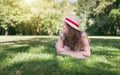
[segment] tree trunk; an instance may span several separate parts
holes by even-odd
[[[8,34],[8,32],[9,31],[5,30],[5,36],[9,35]]]

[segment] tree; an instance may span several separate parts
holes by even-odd
[[[88,28],[87,28],[87,31],[91,32],[91,34],[93,34],[93,35],[117,35],[118,25],[119,23],[118,23],[119,21],[114,18],[115,16],[117,19],[119,19],[119,16],[118,15],[115,15],[115,13],[113,15],[114,9],[120,10],[118,9],[120,5],[120,1],[119,0],[98,0],[98,1],[96,1],[96,7],[92,10],[91,14],[89,15],[89,17],[88,17],[88,21],[87,20]],[[117,13],[118,14],[119,12]],[[113,18],[114,18],[114,21]],[[114,17],[113,16],[114,15]],[[117,24],[117,25],[116,25]]]
[[[72,11],[74,10],[74,6],[76,6],[76,3],[74,2],[70,2],[67,0],[63,0],[59,2],[60,1],[54,0],[1,0],[0,3],[0,26],[5,29],[6,33],[8,32],[8,34],[12,32],[10,31],[14,31],[15,34],[20,35],[40,35],[38,34],[45,35],[50,35],[57,34],[60,30],[61,18],[63,18],[67,13]]]
[[[96,2],[95,0],[78,0],[78,7],[77,5],[78,9],[77,8],[76,13],[80,18],[81,19],[80,28],[85,31],[86,29],[86,27],[87,23],[86,25],[88,15],[90,14],[93,8],[94,6],[95,8]]]

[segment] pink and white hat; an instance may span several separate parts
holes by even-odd
[[[70,25],[70,26],[79,31],[81,31],[79,27],[80,20],[79,17],[73,14],[70,14],[63,19],[63,20]]]

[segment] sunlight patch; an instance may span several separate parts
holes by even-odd
[[[103,63],[110,64],[110,60],[109,62],[105,56],[92,55],[92,57],[91,58],[86,60],[85,64],[89,66],[95,66],[97,62],[98,63]]]
[[[2,45],[11,45],[15,43],[7,42],[6,43],[2,43]]]
[[[51,54],[47,54],[39,53],[41,54],[29,53],[23,53],[21,54],[22,53],[18,54],[12,59],[10,59],[11,62],[10,63],[12,64],[21,62],[26,61],[37,60],[35,59],[39,60],[43,60],[52,59],[53,57],[53,55]]]
[[[63,60],[65,59],[61,56],[57,56],[57,57],[59,60]]]
[[[24,3],[28,5],[33,5],[31,4],[35,1],[33,0],[23,0]]]
[[[13,59],[15,59],[19,60],[17,59],[21,60],[25,60],[23,59],[29,60],[38,58],[49,59],[50,59],[52,55],[51,54],[47,54],[39,53],[41,54],[29,53],[22,53],[24,54],[19,54]]]
[[[11,46],[15,47],[26,47],[30,45],[27,44],[18,44],[14,45]]]
[[[46,50],[45,46],[40,46],[36,47],[30,47],[29,52],[33,52],[36,53],[41,52]]]
[[[102,50],[101,49],[112,51],[118,51],[120,49],[116,48],[110,47],[105,46],[107,47],[99,46],[93,46],[95,47],[90,47],[95,50],[98,49]]]
[[[105,56],[101,55],[102,56],[93,55],[92,61],[91,62],[95,63],[99,62],[106,63],[110,63],[106,58]]]

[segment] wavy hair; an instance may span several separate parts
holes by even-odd
[[[66,35],[65,33],[64,45],[68,46],[72,51],[75,51],[77,48],[82,46],[81,36],[82,32],[74,29],[75,28],[72,28],[67,22],[66,24],[68,29],[68,33]]]

